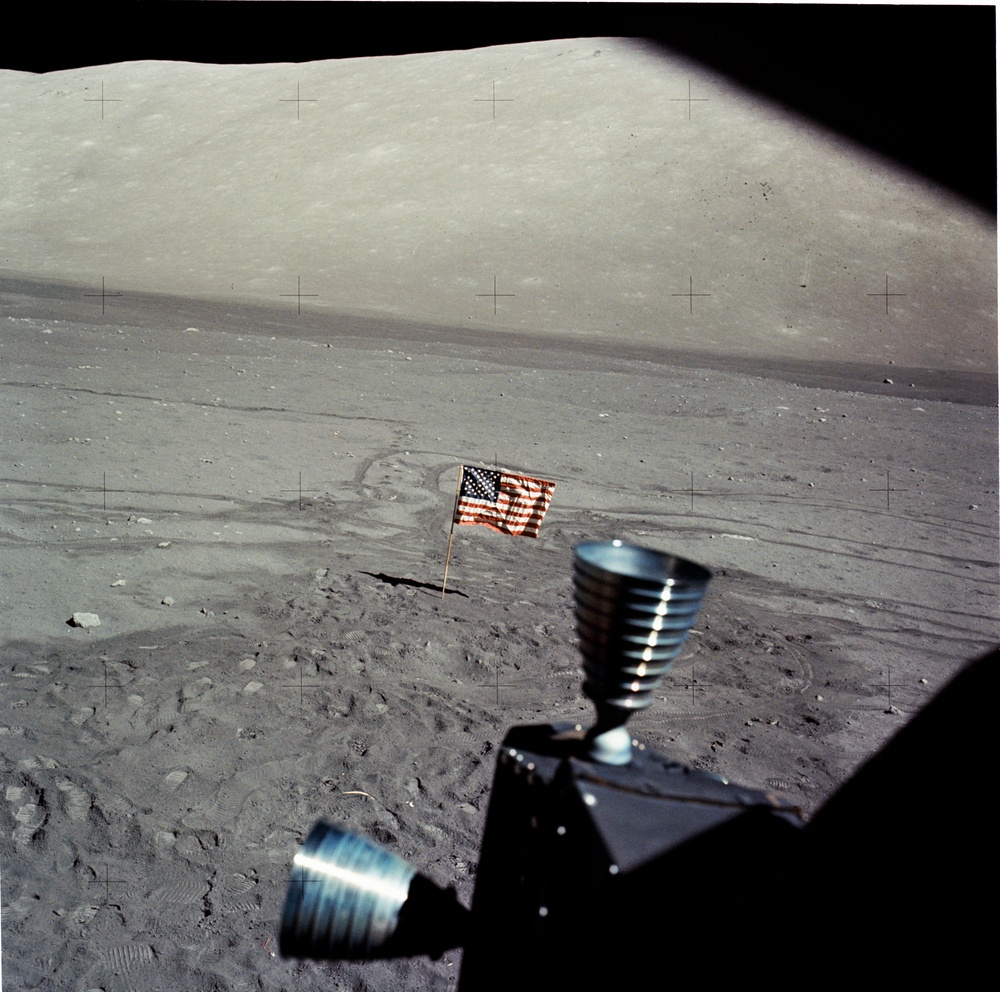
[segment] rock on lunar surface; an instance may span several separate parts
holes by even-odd
[[[72,615],[71,624],[77,627],[91,627],[100,625],[100,620],[98,615],[94,613],[82,612],[77,612]]]

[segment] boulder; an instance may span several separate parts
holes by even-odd
[[[72,616],[70,622],[72,626],[88,628],[100,625],[100,620],[98,615],[94,613],[84,612],[75,612]]]

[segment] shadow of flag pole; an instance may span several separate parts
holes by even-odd
[[[448,570],[449,565],[459,497],[464,471],[464,466],[460,464],[453,507],[451,526],[446,557],[446,561],[442,586],[441,599],[445,599],[445,594]]]

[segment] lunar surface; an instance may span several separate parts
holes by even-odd
[[[693,559],[714,573],[698,622],[651,706],[629,723],[635,737],[679,762],[781,795],[808,817],[965,665],[996,643],[998,479],[995,217],[689,62],[621,39],[591,38],[397,57],[251,66],[134,62],[40,74],[0,70],[0,451],[0,546],[3,979],[17,990],[444,990],[456,987],[462,955],[329,965],[281,958],[276,935],[293,852],[321,816],[382,843],[470,904],[497,750],[510,725],[561,720],[590,723],[572,614],[573,545],[613,537]],[[445,596],[440,591],[460,465],[498,466],[557,484],[538,538],[508,537],[477,526],[456,527]]]

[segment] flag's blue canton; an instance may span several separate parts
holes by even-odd
[[[466,466],[464,469],[461,492],[461,496],[496,503],[498,499],[502,472],[498,471],[475,468]]]

